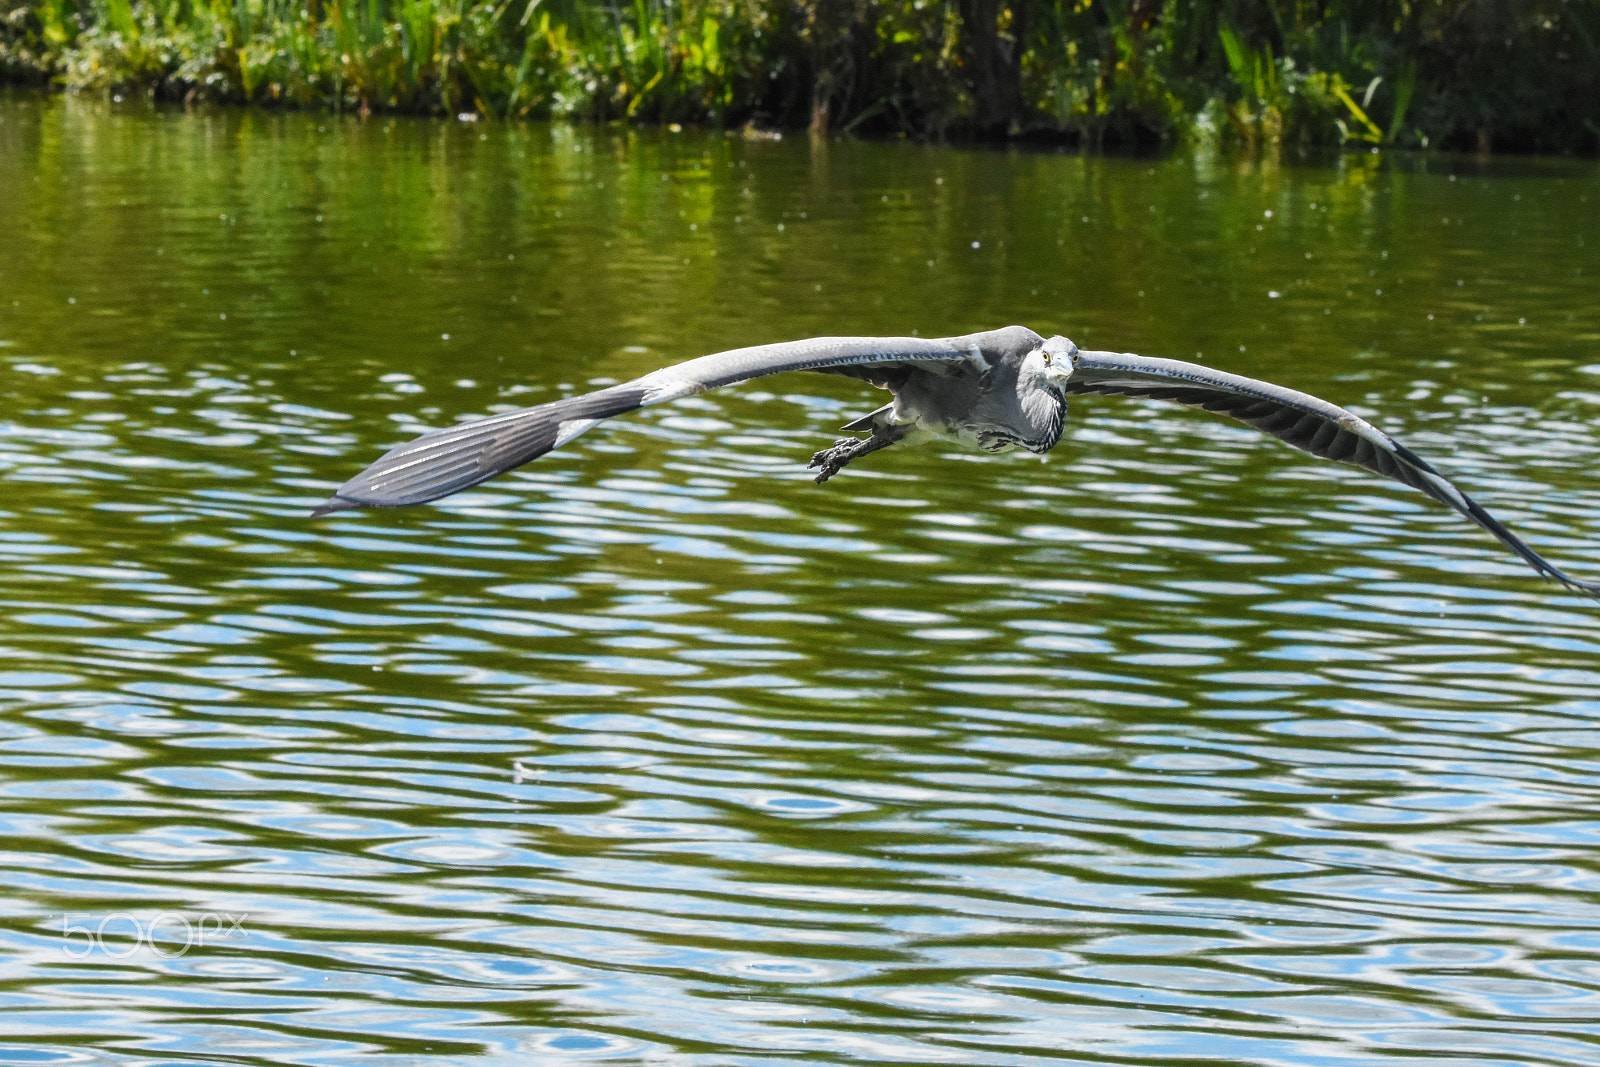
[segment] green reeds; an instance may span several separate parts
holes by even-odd
[[[1303,145],[1537,147],[1600,153],[1600,2],[1569,0],[689,0],[0,0],[0,78],[49,80],[77,89],[144,89],[161,98],[372,111],[697,123],[805,125],[821,114],[834,129],[933,136],[966,130],[1094,143],[1170,141],[1214,125],[1222,137],[1264,150]]]
[[[310,4],[276,0],[42,0],[17,8],[0,41],[68,87],[85,89],[145,87],[162,96],[242,103],[272,102],[339,109],[453,112],[467,109],[491,115],[559,114],[715,122],[734,104],[737,93],[727,51],[740,38],[731,1],[694,4],[668,0],[636,0],[628,7],[571,3],[540,10],[539,0],[484,3],[467,0],[322,0]]]

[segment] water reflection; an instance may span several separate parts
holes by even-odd
[[[1036,1063],[1070,1058],[1141,1064],[1196,1057],[1257,1063],[1600,1062],[1594,1047],[1599,690],[1594,607],[1534,578],[1484,534],[1406,489],[1301,456],[1238,428],[1154,404],[1075,401],[1067,440],[1045,461],[927,449],[885,454],[815,488],[803,460],[875,400],[852,383],[795,376],[639,412],[518,473],[430,509],[305,520],[329,487],[417,428],[581,389],[725,346],[816,333],[951,333],[1018,321],[1089,344],[1207,360],[1340,399],[1433,457],[1559,563],[1599,573],[1593,226],[1593,167],[1526,162],[1493,174],[1450,160],[1305,167],[965,153],[911,146],[764,144],[705,135],[338,121],[310,116],[126,112],[89,101],[0,97],[0,387],[4,387],[0,751],[6,869],[3,1056],[292,1063],[450,1059]]]

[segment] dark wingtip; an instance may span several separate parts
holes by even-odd
[[[1536,572],[1573,592],[1600,600],[1600,582],[1577,578],[1562,570],[1524,542],[1472,498],[1462,492],[1461,496],[1466,505],[1465,514],[1487,530],[1530,565]]]
[[[1582,580],[1568,577],[1564,580],[1559,578],[1555,579],[1571,591],[1600,602],[1600,585]]]
[[[1548,569],[1541,572],[1545,576],[1572,592],[1600,601],[1600,583],[1571,576],[1553,565],[1548,565]]]
[[[323,503],[311,511],[309,515],[310,518],[318,518],[339,511],[358,508],[364,505],[340,496],[336,493]]]

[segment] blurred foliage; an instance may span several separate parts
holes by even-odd
[[[603,0],[0,0],[0,75],[12,81],[48,81],[78,89],[144,89],[161,98],[376,110],[776,126],[914,135],[1019,137],[1097,144],[1160,144],[1195,136],[1259,148],[1350,143],[1487,150],[1600,151],[1600,0]]]

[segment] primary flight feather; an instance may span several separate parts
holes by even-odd
[[[826,337],[736,349],[691,360],[619,385],[434,431],[395,448],[339,488],[313,515],[360,507],[397,507],[423,503],[474,486],[565,444],[605,419],[647,406],[780,372],[806,370],[852,376],[891,391],[894,401],[844,427],[869,436],[845,439],[814,455],[809,465],[822,483],[854,459],[902,441],[939,436],[995,453],[1017,447],[1042,454],[1062,438],[1068,394],[1110,394],[1167,400],[1231,416],[1314,455],[1355,465],[1414,487],[1485,528],[1538,572],[1575,591],[1600,597],[1600,583],[1571,577],[1535,551],[1421,457],[1349,411],[1295,390],[1181,361],[1078,349],[1071,341],[1015,327],[941,339]]]

